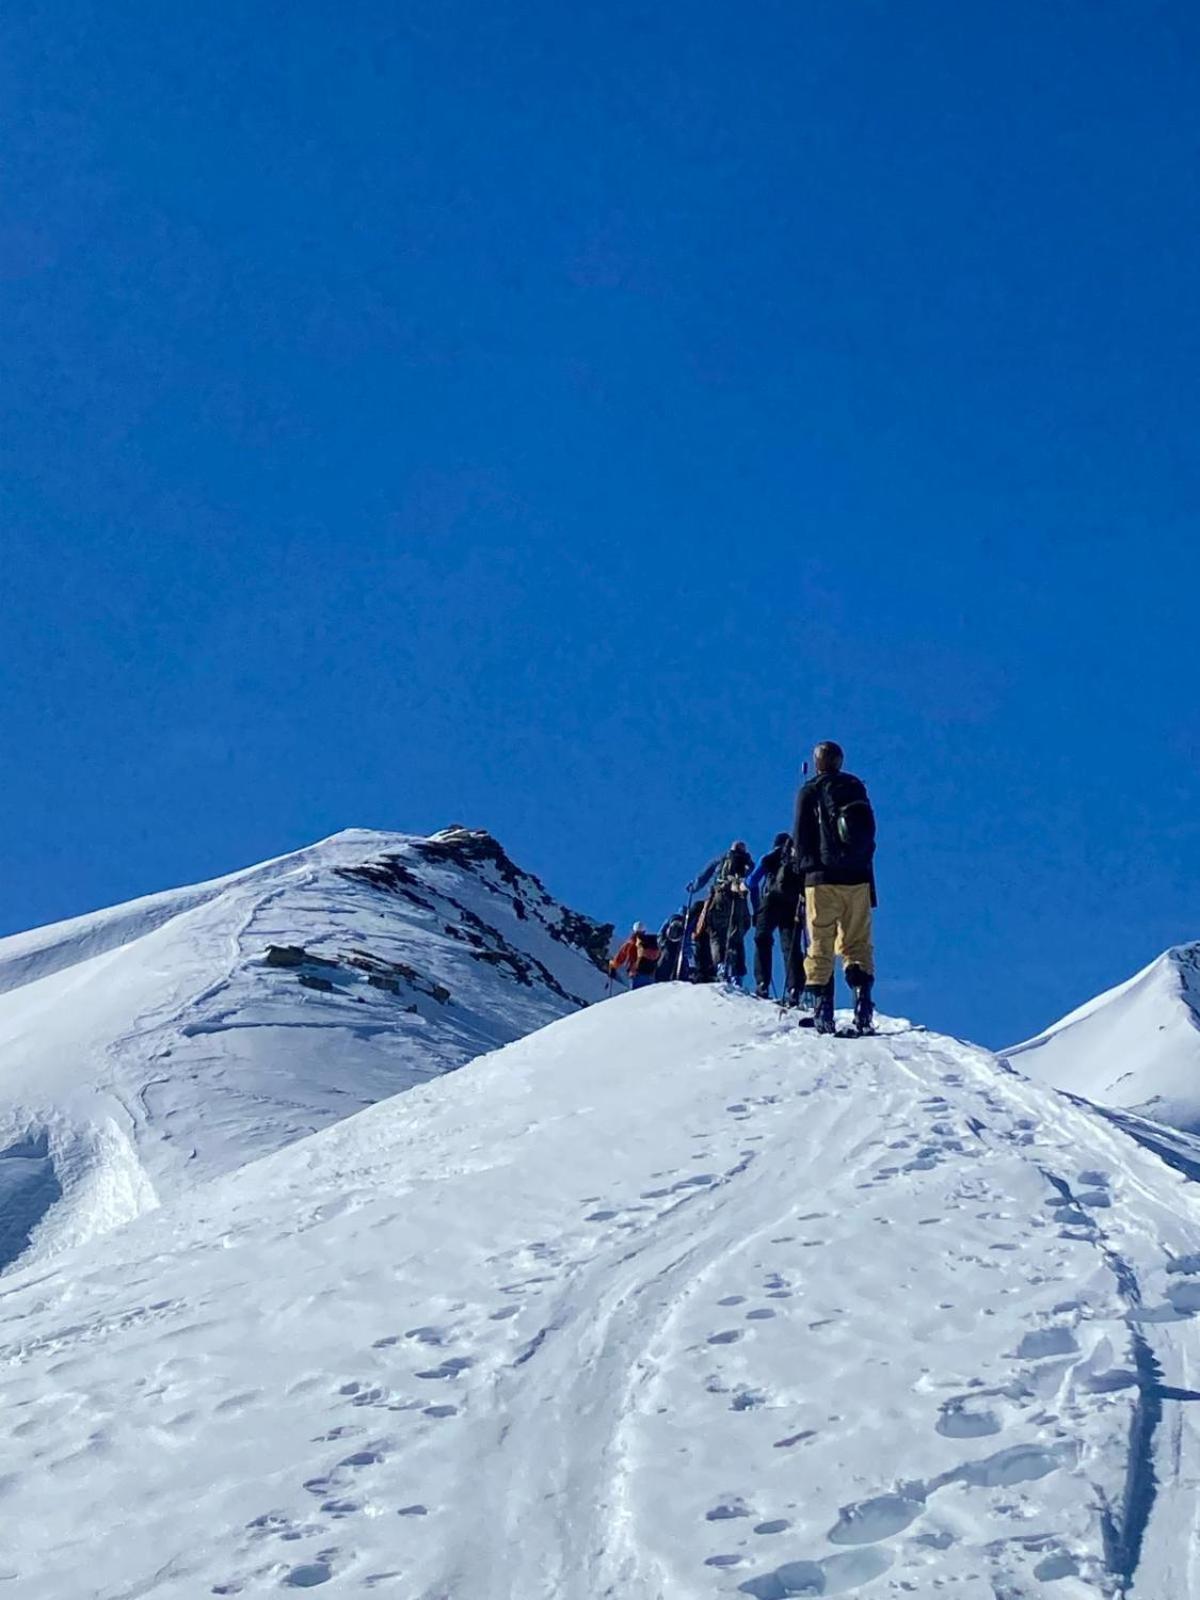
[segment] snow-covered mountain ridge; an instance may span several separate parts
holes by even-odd
[[[177,1600],[308,1588],[429,1600],[672,1600],[814,1596],[1191,1600],[1198,1588],[1200,1191],[1098,1114],[1004,1068],[985,1051],[893,1024],[876,1040],[817,1039],[752,1000],[670,984],[596,1006],[215,1181],[54,1262],[14,1272],[0,1295],[0,1356],[7,1378],[0,1444],[7,1530],[0,1568],[24,1600]]]
[[[1024,1072],[1064,1091],[1188,1132],[1200,1132],[1200,942],[1173,947],[1126,982],[1083,1005],[1034,1038],[1003,1053]]]
[[[610,929],[560,905],[485,832],[455,828],[429,838],[354,830],[246,871],[0,941],[0,1265],[55,1252],[128,1220],[162,1200],[521,1036],[603,995]]]

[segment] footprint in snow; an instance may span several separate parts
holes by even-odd
[[[1078,1353],[1079,1346],[1072,1332],[1064,1327],[1049,1327],[1026,1333],[1020,1341],[1015,1354],[1018,1359],[1042,1359],[1048,1357]]]
[[[309,1588],[323,1585],[332,1578],[332,1569],[326,1561],[315,1561],[293,1568],[284,1576],[282,1583],[284,1587]]]
[[[717,1304],[722,1307],[730,1307],[740,1305],[745,1303],[746,1297],[741,1295],[733,1294],[720,1299]]]
[[[738,1592],[752,1596],[756,1600],[786,1600],[792,1596],[844,1593],[865,1585],[890,1569],[894,1559],[888,1551],[877,1549],[860,1549],[837,1554],[818,1562],[801,1560],[784,1563],[773,1571],[748,1580],[739,1586]]]
[[[838,1522],[827,1536],[831,1543],[845,1545],[863,1545],[875,1543],[901,1532],[923,1513],[925,1506],[923,1501],[898,1494],[885,1494],[860,1502],[851,1503],[841,1509]]]
[[[711,1345],[728,1345],[740,1341],[743,1336],[743,1331],[739,1329],[718,1331],[708,1336],[707,1343]]]
[[[442,1381],[455,1378],[461,1373],[474,1365],[473,1359],[468,1357],[453,1357],[444,1361],[434,1368],[418,1371],[415,1375],[418,1379],[434,1381]]]
[[[751,1516],[750,1511],[744,1500],[737,1496],[733,1496],[726,1500],[719,1503],[705,1514],[705,1519],[710,1522],[739,1519]]]
[[[942,1408],[935,1430],[944,1437],[960,1439],[986,1437],[1001,1432],[1001,1423],[991,1410],[967,1410],[969,1400],[959,1399],[946,1402]]]
[[[1079,1563],[1068,1552],[1058,1552],[1045,1558],[1033,1569],[1033,1576],[1042,1583],[1079,1576]]]

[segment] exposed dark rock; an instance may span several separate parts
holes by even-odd
[[[398,980],[375,973],[369,973],[368,982],[370,986],[395,994],[400,994],[400,984]]]
[[[615,929],[613,923],[601,924],[581,914],[564,908],[556,924],[549,925],[548,930],[552,937],[586,954],[599,970],[606,971]]]
[[[266,952],[265,961],[268,966],[279,967],[296,967],[305,963],[306,953],[302,946],[279,946],[269,945]]]
[[[399,855],[384,855],[374,862],[366,863],[359,866],[338,868],[338,875],[351,881],[363,881],[383,890],[399,894],[421,908],[433,912],[437,908],[419,892],[420,880]]]
[[[333,992],[334,986],[332,982],[326,978],[308,973],[301,973],[298,979],[299,983],[305,987],[323,992]]]

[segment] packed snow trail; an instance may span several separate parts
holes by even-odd
[[[813,1038],[751,1000],[670,984],[600,1005],[205,1187],[44,1269],[15,1274],[0,1293],[0,1354],[7,1380],[0,1444],[7,1536],[0,1568],[24,1600],[176,1600],[307,1588],[428,1600],[657,1600],[814,1595],[1187,1599],[1195,1592],[1200,1191],[1096,1114],[1007,1071],[982,1050],[909,1030],[859,1042]]]

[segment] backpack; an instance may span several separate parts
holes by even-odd
[[[717,873],[713,887],[715,892],[729,888],[736,883],[744,886],[746,878],[753,867],[753,860],[739,852],[731,852],[725,856]]]
[[[800,886],[800,876],[796,861],[794,841],[790,839],[785,844],[779,847],[777,862],[767,882],[767,892],[772,895],[791,896],[796,894]]]
[[[869,869],[874,856],[876,837],[876,821],[865,787],[859,780],[848,773],[832,774],[820,787],[821,858],[824,865],[836,868]]]

